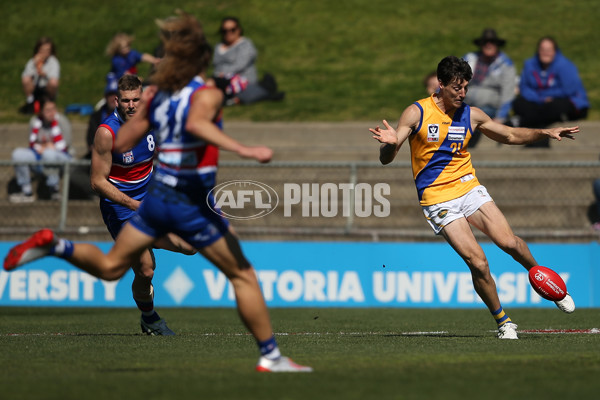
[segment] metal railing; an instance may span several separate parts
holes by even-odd
[[[353,212],[342,214],[342,208],[355,210],[357,196],[350,196],[348,204],[337,204],[339,212],[335,216],[303,215],[299,204],[287,208],[291,215],[286,215],[282,207],[261,218],[232,221],[236,230],[243,236],[253,239],[375,240],[436,240],[424,219],[417,198],[409,162],[397,162],[383,167],[377,162],[274,162],[269,164],[241,161],[225,161],[220,163],[218,178],[219,183],[231,181],[249,181],[260,182],[270,187],[280,196],[285,197],[286,185],[316,185],[321,188],[324,184],[348,185],[352,188],[361,183],[372,185],[379,183],[389,184],[390,192],[386,197],[391,211],[387,217],[370,216],[362,217]],[[474,164],[479,179],[487,188],[517,234],[529,239],[550,240],[594,240],[598,238],[591,228],[591,221],[596,218],[592,183],[600,174],[600,162],[570,162],[527,161],[509,162],[487,161]],[[68,233],[106,232],[98,207],[98,198],[90,193],[86,199],[73,196],[74,177],[78,174],[80,187],[90,162],[86,160],[72,160],[62,164],[38,162],[31,166],[39,167],[60,165],[62,172],[61,201],[38,201],[27,204],[9,203],[7,191],[0,189],[0,234],[4,235],[28,233],[45,226]],[[14,162],[0,160],[0,182],[6,186],[14,174]],[[315,193],[302,193],[304,201]]]

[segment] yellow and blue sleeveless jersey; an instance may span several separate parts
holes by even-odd
[[[470,107],[464,104],[450,115],[443,112],[437,105],[433,96],[418,101],[414,103],[421,110],[421,118],[417,128],[409,135],[409,142],[411,149],[411,158],[413,174],[421,206],[431,205],[461,197],[479,184],[471,160],[471,156],[467,149],[468,143],[472,135],[470,120]]]

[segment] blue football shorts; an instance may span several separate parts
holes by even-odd
[[[154,179],[140,207],[129,221],[136,229],[156,238],[161,237],[170,232],[175,233],[195,248],[200,249],[210,245],[222,237],[229,230],[229,222],[221,215],[215,211],[215,201],[209,191],[197,187],[189,191],[182,191],[166,185]]]
[[[116,203],[110,203],[100,200],[100,208],[103,220],[107,228],[113,239],[115,239],[125,223],[135,214],[135,211]]]

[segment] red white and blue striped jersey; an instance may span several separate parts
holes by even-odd
[[[185,127],[194,92],[208,88],[200,77],[195,77],[182,89],[173,93],[159,91],[151,101],[149,112],[149,120],[154,130],[158,148],[158,164],[156,174],[156,178],[171,186],[191,187],[196,184],[200,184],[205,188],[212,188],[215,183],[219,152],[217,147],[200,139],[186,131]],[[222,127],[221,112],[213,122],[220,128]]]
[[[149,132],[136,146],[128,151],[121,153],[112,152],[112,165],[108,179],[115,187],[132,198],[137,200],[141,200],[145,194],[153,171],[153,162],[156,146],[153,133]],[[117,108],[115,111],[104,120],[100,126],[107,129],[112,133],[114,142],[120,128],[125,122],[119,114]]]

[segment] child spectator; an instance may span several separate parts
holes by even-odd
[[[34,202],[30,171],[31,166],[23,163],[35,163],[36,161],[63,162],[71,158],[69,151],[69,146],[71,135],[71,126],[67,118],[57,111],[55,102],[49,99],[44,99],[39,114],[31,118],[30,124],[29,147],[25,148],[16,148],[12,154],[12,161],[19,164],[15,165],[16,182],[20,188],[20,192],[10,194],[9,200],[14,203]],[[50,198],[54,200],[60,199],[59,189],[60,177],[60,168],[51,166],[46,166],[41,169],[34,169],[39,173],[43,173],[46,177],[46,184],[50,192]]]
[[[146,62],[154,65],[160,61],[160,59],[148,53],[143,53],[131,48],[134,37],[125,33],[117,33],[110,42],[106,49],[106,55],[111,57],[111,72],[115,74],[117,80],[126,73],[136,75],[138,75],[137,66],[140,62]]]

